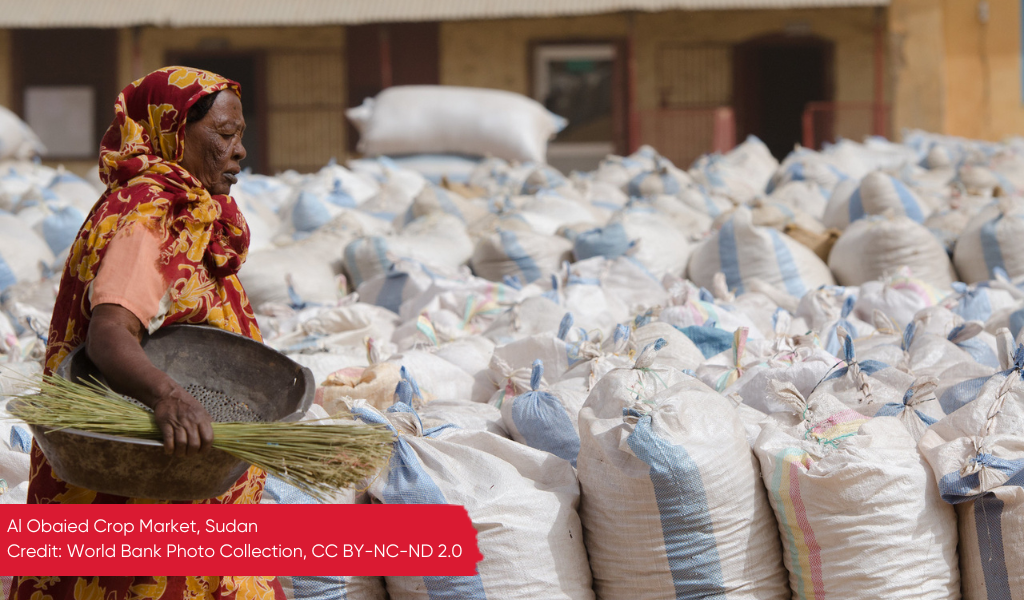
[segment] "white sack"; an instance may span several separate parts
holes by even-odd
[[[486,431],[507,439],[511,438],[510,432],[506,429],[500,409],[487,403],[460,400],[434,399],[416,408],[425,428],[429,428],[446,424],[451,424],[466,430],[479,431]]]
[[[660,278],[667,274],[682,276],[685,272],[691,252],[691,248],[682,231],[659,214],[634,211],[628,211],[623,214],[621,222],[629,239],[636,241],[636,248],[629,254],[641,264],[656,278]]]
[[[847,196],[843,194],[834,194],[824,214],[824,221],[827,226],[844,229],[855,221],[871,215],[880,215],[889,212],[907,217],[917,223],[923,223],[929,215],[930,211],[917,195],[900,180],[881,171],[875,171],[865,176],[856,188]]]
[[[866,217],[851,224],[843,233],[832,248],[829,257],[829,265],[841,285],[857,285],[889,275],[902,267],[909,267],[914,277],[941,288],[947,288],[957,277],[942,244],[923,226],[904,216],[887,215]]]
[[[445,577],[387,576],[387,593],[394,600],[435,598],[438,590],[447,597],[480,600],[531,598],[589,600],[594,598],[577,509],[580,491],[571,465],[562,459],[487,432],[445,427],[424,430],[417,415],[400,402],[385,415],[357,403],[351,409],[363,421],[387,426],[396,433],[391,464],[371,482],[369,492],[374,499],[385,504],[451,504],[464,506],[477,532],[477,545],[483,557],[474,576]]]
[[[469,400],[472,396],[474,380],[472,376],[453,364],[428,352],[413,350],[389,357],[386,362],[404,367],[426,396],[430,398],[465,400]]]
[[[999,376],[991,378],[976,399],[933,425],[920,440],[919,447],[931,466],[943,499],[955,506],[959,520],[961,576],[965,600],[1024,599],[1024,450],[1024,396],[1018,371],[1012,371],[1009,377]]]
[[[661,392],[638,399],[623,383],[636,376],[627,369],[614,371],[595,387],[580,414],[581,446],[578,465],[583,499],[580,510],[597,598],[640,600],[676,598],[782,599],[790,598],[774,524],[742,423],[731,402],[688,376]]]
[[[324,260],[322,254],[305,244],[299,243],[291,246],[253,252],[239,271],[238,277],[253,306],[258,307],[269,302],[286,304],[297,300],[326,304],[334,304],[340,296],[338,282],[330,263]],[[293,298],[289,288],[298,296]]]
[[[45,241],[16,216],[0,214],[0,292],[18,282],[35,282],[41,280],[45,270],[54,267],[54,254]]]
[[[782,233],[769,228],[753,226],[751,212],[745,208],[739,208],[733,213],[732,217],[723,223],[722,228],[704,241],[692,254],[689,263],[688,277],[696,284],[709,289],[713,287],[714,275],[719,272],[725,273],[729,289],[741,295],[752,279],[756,278],[786,291],[792,296],[801,297],[809,290],[824,285],[835,284],[834,279],[825,264],[811,250]]]
[[[876,310],[893,321],[901,330],[906,327],[920,310],[937,304],[945,294],[930,283],[921,279],[908,269],[900,269],[881,280],[868,281],[861,286],[854,307],[854,314],[863,321],[870,323],[874,322]]]
[[[5,107],[0,107],[0,159],[6,160],[8,159],[27,160],[46,153],[46,148],[38,137],[25,122],[20,119],[15,113]]]
[[[432,153],[448,153],[499,157],[509,160],[545,162],[547,141],[565,126],[565,120],[547,110],[539,103],[524,96],[507,91],[450,86],[419,86],[393,86],[345,113],[360,132],[359,151],[369,156]]]
[[[1024,275],[1024,206],[1021,201],[1006,198],[985,209],[969,221],[958,239],[954,254],[954,260],[957,271],[963,281],[970,283],[985,281],[995,278],[996,269],[1003,268],[1012,279]]]
[[[529,283],[559,270],[563,261],[567,261],[571,259],[572,243],[564,238],[557,236],[540,234],[527,231],[514,232],[509,230],[501,230],[480,240],[477,244],[470,261],[474,274],[492,281],[501,281],[507,276],[516,276],[522,284]]]
[[[763,479],[779,526],[794,599],[833,597],[848,600],[957,600],[960,594],[955,514],[941,499],[933,474],[917,451],[914,439],[898,420],[889,416],[869,419],[825,397],[819,402],[794,402],[794,410],[805,419],[793,428],[766,423],[754,447],[761,464]]]
[[[474,245],[466,232],[465,224],[455,216],[441,213],[422,217],[406,225],[400,234],[388,240],[388,249],[398,257],[413,259],[426,265],[454,269],[466,263],[472,254]]]

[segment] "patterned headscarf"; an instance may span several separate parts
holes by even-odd
[[[45,367],[47,372],[54,371],[65,355],[85,340],[91,315],[87,294],[109,243],[119,230],[139,222],[156,232],[161,242],[159,269],[170,286],[171,309],[164,323],[205,323],[261,340],[253,311],[235,275],[244,262],[249,242],[249,229],[237,204],[227,195],[211,195],[196,177],[181,166],[188,109],[203,96],[224,90],[239,94],[239,84],[213,73],[185,67],[166,67],[130,84],[117,97],[114,120],[101,141],[99,165],[101,177],[107,188],[92,210],[69,251],[50,328]]]

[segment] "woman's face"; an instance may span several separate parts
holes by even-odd
[[[186,125],[183,156],[179,164],[197,178],[212,195],[228,194],[231,186],[236,180],[236,175],[241,171],[240,162],[247,155],[242,143],[242,138],[245,128],[241,102],[237,95],[230,91],[217,95],[208,113],[200,120]]]

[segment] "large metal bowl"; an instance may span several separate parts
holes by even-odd
[[[95,491],[131,497],[164,500],[197,500],[215,497],[228,491],[250,465],[216,448],[201,455],[178,457],[165,455],[161,443],[85,432],[73,429],[54,431],[42,426],[32,426],[35,438],[58,477],[69,483]],[[142,340],[142,346],[152,363],[183,386],[197,385],[211,393],[219,393],[245,405],[265,421],[291,421],[300,419],[313,402],[316,385],[311,371],[265,345],[236,334],[205,326],[177,325],[164,328]],[[84,346],[79,346],[62,361],[56,374],[71,381],[105,380],[86,354]]]

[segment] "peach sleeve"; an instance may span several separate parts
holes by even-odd
[[[115,304],[125,308],[137,316],[143,325],[152,331],[153,321],[167,310],[161,306],[170,287],[158,269],[160,242],[157,234],[140,223],[136,223],[116,233],[110,242],[91,287],[90,302],[92,308],[101,304]]]

